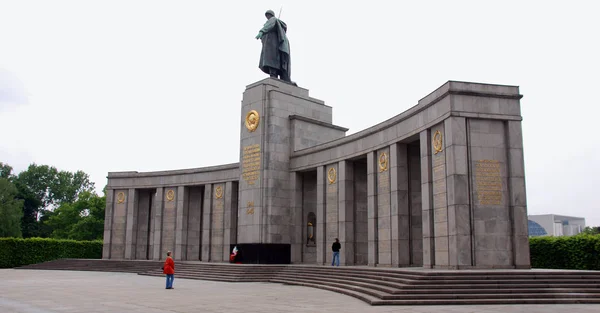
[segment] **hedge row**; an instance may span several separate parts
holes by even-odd
[[[29,238],[25,239],[15,238],[0,238],[0,268],[8,268],[44,262],[64,258],[73,258],[100,259],[102,256],[102,241],[84,241],[62,240],[43,238]]]
[[[545,237],[536,237],[530,238],[530,244],[531,266],[535,268],[562,269],[600,270],[600,235],[575,235],[577,236]]]
[[[38,263],[64,258],[100,259],[102,255],[102,241],[82,241],[35,238],[22,239],[18,238],[0,238],[0,268],[8,268]],[[564,269],[600,270],[600,235],[579,235],[566,237],[534,237],[530,239],[531,266],[535,268]]]

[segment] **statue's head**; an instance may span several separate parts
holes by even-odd
[[[275,16],[274,12],[271,10],[267,10],[265,14],[266,18],[269,19],[270,19],[270,18]]]

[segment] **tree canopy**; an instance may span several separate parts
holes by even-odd
[[[83,240],[102,239],[104,219],[105,196],[96,195],[94,183],[90,181],[89,175],[82,171],[71,172],[58,169],[52,166],[46,165],[31,164],[27,169],[17,174],[13,174],[13,169],[9,164],[0,163],[0,205],[0,237],[6,236],[15,237],[50,237],[54,238]]]
[[[0,237],[22,237],[21,225],[21,221],[23,214],[23,200],[18,199],[16,198],[17,190],[15,186],[6,178],[0,178]]]

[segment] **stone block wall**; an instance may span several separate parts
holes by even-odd
[[[471,158],[469,164],[471,171],[473,208],[474,258],[477,266],[490,267],[511,267],[513,262],[511,227],[511,216],[509,208],[508,171],[505,122],[501,121],[468,119],[468,139]]]
[[[326,123],[298,116],[291,116],[291,135],[292,143],[291,145],[292,151],[296,151],[318,145],[322,143],[327,142],[344,137],[347,129],[339,127]]]

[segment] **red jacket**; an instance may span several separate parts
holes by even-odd
[[[165,261],[163,268],[163,274],[174,274],[174,270],[175,266],[173,259],[171,257],[167,257],[167,258]]]

